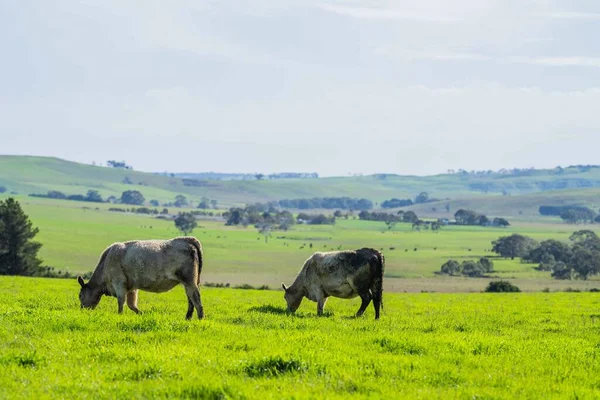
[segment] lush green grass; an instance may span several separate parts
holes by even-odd
[[[222,221],[202,220],[193,234],[203,243],[205,258],[203,281],[237,284],[267,285],[278,288],[282,281],[290,284],[306,259],[315,251],[372,247],[383,250],[386,258],[386,289],[396,291],[481,291],[488,284],[486,279],[441,278],[435,275],[445,261],[451,258],[462,260],[494,255],[489,250],[493,239],[516,232],[528,235],[539,240],[550,238],[567,240],[571,232],[581,227],[562,224],[518,224],[507,229],[474,227],[445,227],[439,233],[412,231],[409,224],[398,224],[391,233],[382,222],[340,219],[335,225],[315,226],[297,225],[287,232],[275,231],[267,244],[253,227],[226,227]],[[152,217],[106,211],[109,205],[99,205],[96,211],[95,204],[21,197],[22,206],[40,232],[37,238],[43,245],[40,255],[46,265],[74,273],[93,271],[104,248],[115,242],[136,239],[171,238],[179,235],[172,221],[160,220]],[[550,279],[549,273],[536,271],[535,266],[505,259],[495,259],[495,277],[514,280],[522,290],[541,290],[547,287],[554,291],[568,287],[589,288],[598,286],[599,281],[557,281]]]
[[[574,169],[567,170],[562,174],[541,170],[522,177],[493,175],[480,177],[449,174],[421,177],[415,176],[381,175],[357,177],[339,177],[315,179],[294,179],[255,181],[203,181],[200,186],[185,186],[180,178],[133,171],[86,165],[47,157],[0,156],[0,185],[20,194],[44,193],[50,190],[59,190],[69,194],[85,194],[88,189],[98,190],[105,198],[111,195],[119,197],[124,190],[139,189],[148,200],[156,199],[162,202],[172,201],[177,194],[185,194],[197,203],[203,195],[217,200],[224,205],[238,204],[295,198],[338,196],[365,197],[377,203],[393,197],[402,198],[413,198],[422,191],[428,191],[432,197],[442,199],[451,198],[452,213],[461,205],[491,214],[517,216],[520,210],[530,216],[537,214],[537,207],[542,204],[560,204],[564,201],[598,207],[598,191],[585,191],[582,187],[600,187],[600,170],[594,169],[584,172]],[[522,198],[518,195],[535,193],[551,187],[563,187],[568,190],[542,193],[542,195]],[[430,207],[437,207],[440,213],[444,208],[445,202],[416,208],[422,213],[433,214]],[[489,185],[494,196],[485,194],[475,189],[473,185]],[[135,184],[127,185],[122,183],[126,177]],[[497,196],[504,190],[513,196]]]
[[[360,320],[352,317],[360,301],[330,299],[324,317],[316,317],[316,304],[305,300],[296,315],[285,315],[282,292],[203,288],[202,292],[207,318],[202,321],[185,321],[186,300],[181,288],[159,295],[140,293],[140,308],[145,313],[137,316],[128,310],[118,316],[114,298],[105,298],[94,312],[80,309],[77,298],[78,287],[75,281],[5,277],[0,278],[0,398],[249,398],[596,398],[600,389],[600,297],[594,293],[478,294],[385,294],[385,310],[380,321],[374,321],[372,307]]]

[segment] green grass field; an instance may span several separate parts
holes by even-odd
[[[340,219],[334,226],[327,225],[319,226],[296,225],[288,232],[274,231],[266,244],[255,228],[228,227],[221,221],[200,220],[198,228],[192,233],[204,244],[205,261],[202,282],[261,285],[266,284],[277,289],[282,281],[290,284],[306,259],[315,251],[372,247],[382,250],[386,258],[385,288],[389,291],[410,291],[466,292],[483,290],[490,279],[456,278],[440,277],[435,274],[443,263],[451,258],[460,260],[491,256],[491,241],[514,232],[525,234],[539,240],[553,238],[566,241],[571,233],[582,227],[563,224],[518,223],[508,229],[475,227],[445,227],[439,233],[412,231],[409,224],[398,224],[390,233],[383,222]],[[103,250],[114,242],[136,239],[171,238],[180,235],[172,222],[134,214],[109,212],[107,204],[96,205],[78,202],[19,197],[22,206],[40,232],[37,238],[43,245],[40,255],[45,264],[70,273],[83,273],[94,269]],[[569,287],[584,289],[600,286],[600,281],[559,281],[551,279],[548,273],[534,270],[535,265],[521,263],[517,260],[494,259],[495,271],[492,275],[496,278],[508,279],[525,291],[563,290]]]
[[[250,399],[277,398],[530,398],[597,398],[600,388],[600,297],[594,293],[446,294],[384,294],[385,309],[380,321],[374,321],[372,306],[359,320],[352,317],[359,305],[359,300],[330,299],[324,317],[316,317],[316,304],[305,300],[296,315],[285,315],[282,292],[202,288],[206,320],[185,321],[186,299],[181,287],[164,294],[140,293],[140,316],[128,310],[118,316],[115,298],[105,297],[96,310],[80,310],[77,297],[78,285],[73,281],[32,278],[2,277],[0,281],[0,398],[129,398]]]

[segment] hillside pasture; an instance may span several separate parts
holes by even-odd
[[[273,231],[267,243],[254,227],[237,227],[225,226],[224,221],[198,220],[199,227],[192,232],[204,245],[205,263],[202,282],[239,284],[266,285],[277,288],[282,281],[290,284],[306,259],[314,252],[371,247],[383,250],[386,258],[385,289],[393,291],[481,291],[487,285],[488,279],[475,278],[471,279],[440,277],[435,274],[450,257],[460,261],[495,255],[490,252],[492,240],[516,232],[541,240],[549,238],[568,240],[569,234],[581,227],[562,224],[519,223],[507,228],[449,226],[436,233],[430,231],[414,232],[409,224],[398,224],[389,232],[383,222],[338,219],[335,225],[296,225],[289,231]],[[111,205],[22,197],[18,197],[23,207],[40,231],[37,238],[43,245],[40,255],[46,265],[74,274],[93,271],[102,251],[113,242],[137,239],[166,239],[180,235],[172,221],[155,218],[151,216],[106,211]],[[524,264],[517,260],[493,258],[495,269],[492,277],[513,280],[522,290],[563,290],[569,287],[587,289],[599,286],[600,281],[557,281],[551,279],[548,272],[540,272],[534,269],[535,265]]]

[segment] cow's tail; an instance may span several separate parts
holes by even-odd
[[[376,305],[380,304],[383,310],[383,279],[385,267],[385,259],[382,253],[376,250],[373,250],[377,259],[375,267],[375,274],[372,287],[373,296],[373,300]]]
[[[194,252],[197,254],[198,264],[198,271],[197,284],[200,285],[200,279],[203,263],[203,253],[201,244],[196,238],[192,237],[186,237],[185,239],[194,247],[196,251]]]

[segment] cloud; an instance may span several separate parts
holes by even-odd
[[[545,66],[560,67],[587,67],[600,68],[600,57],[583,57],[570,56],[566,57],[550,57],[528,58],[514,58],[513,60],[516,62]]]
[[[370,20],[407,21],[432,22],[457,22],[458,20],[452,17],[440,14],[426,13],[416,11],[387,8],[381,8],[341,5],[324,4],[319,6],[322,10],[356,18]]]

